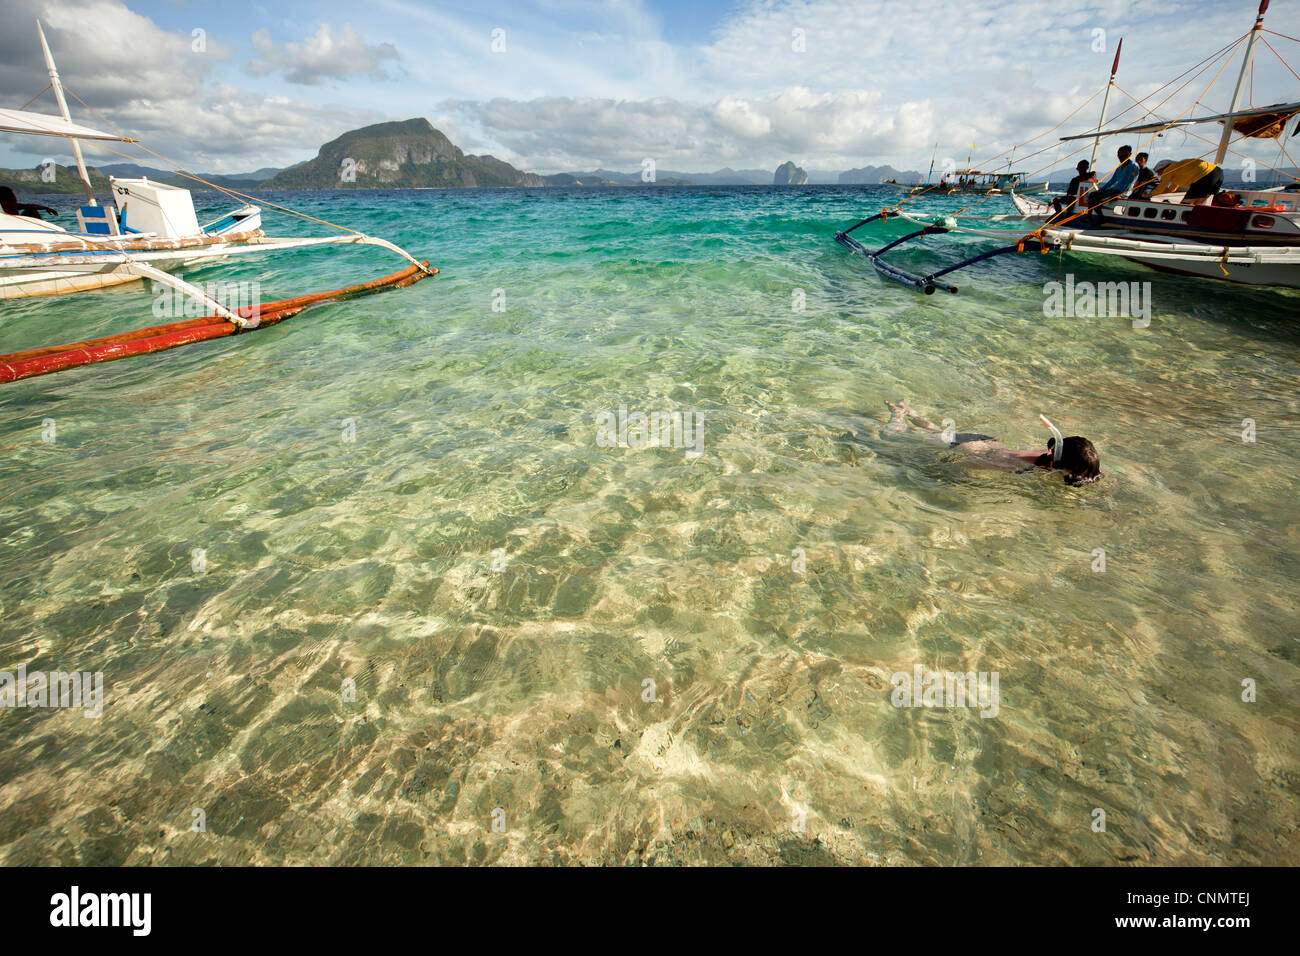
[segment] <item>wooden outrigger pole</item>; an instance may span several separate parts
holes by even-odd
[[[875,251],[870,250],[848,233],[875,220],[888,218],[883,212],[863,220],[851,227],[835,234],[835,241],[851,251],[863,254],[882,277],[913,287],[931,296],[937,289],[956,294],[958,287],[935,280],[940,273],[924,277],[905,272],[882,261],[881,256],[902,243],[928,235],[941,234],[950,231],[947,227],[939,224],[926,225],[921,229],[904,236]]]
[[[1231,100],[1228,113],[1235,113],[1238,108],[1244,84],[1253,61],[1255,47],[1262,28],[1263,20],[1269,4],[1269,0],[1261,0],[1256,19],[1249,36],[1243,62]],[[1215,158],[1215,166],[1222,166],[1225,159],[1230,139],[1235,127],[1235,118],[1229,117],[1224,122],[1224,128]]]
[[[38,18],[37,28],[50,82],[63,119],[71,123],[70,111],[67,105],[61,81],[41,24]],[[79,140],[69,135],[68,139],[73,152],[80,177],[83,183],[89,205],[97,205],[82,152]]]
[[[1109,98],[1114,87],[1122,48],[1123,39],[1122,36],[1119,40],[1103,102],[1097,130],[1097,134],[1094,140],[1089,166],[1089,171],[1094,171],[1102,133],[1107,117]]]

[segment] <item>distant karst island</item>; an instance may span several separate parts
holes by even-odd
[[[125,162],[87,167],[95,193],[109,193],[107,177],[144,177],[200,191],[206,182],[221,188],[246,191],[293,189],[311,190],[425,188],[734,186],[869,185],[890,182],[912,185],[926,182],[924,174],[887,165],[864,166],[842,171],[806,169],[788,160],[772,171],[754,168],[691,172],[660,169],[650,182],[644,180],[641,171],[625,172],[600,168],[591,171],[544,174],[523,171],[494,156],[466,154],[423,117],[366,126],[343,134],[320,147],[316,157],[285,168],[266,167],[247,173],[196,173],[192,178],[167,169]],[[48,163],[28,169],[0,169],[0,184],[9,185],[22,195],[82,192],[83,186],[75,169]],[[1034,176],[1056,183],[1068,181],[1074,170],[1062,169]],[[1281,170],[1282,175],[1297,175],[1290,167]]]
[[[777,186],[806,185],[810,182],[808,174],[804,169],[797,166],[791,161],[787,161],[776,169],[773,180],[773,185]]]
[[[523,171],[494,156],[466,154],[424,117],[370,125],[344,133],[321,146],[314,158],[282,169],[267,167],[243,174],[197,173],[201,182],[172,170],[121,162],[89,169],[95,192],[109,192],[105,176],[144,177],[192,189],[203,189],[203,180],[219,187],[238,190],[304,189],[310,190],[428,188],[728,186],[762,186],[874,184],[888,180],[921,183],[921,174],[888,166],[866,166],[846,171],[807,170],[788,160],[774,170],[725,168],[711,172],[688,172],[660,169],[652,180],[645,182],[640,171],[626,172],[605,169],[544,174]],[[82,186],[74,170],[57,166],[53,176],[40,168],[0,170],[0,182],[10,183],[24,193],[79,192]]]

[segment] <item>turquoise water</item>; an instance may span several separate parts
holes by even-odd
[[[1297,853],[1297,601],[1300,296],[1169,277],[1114,261],[1006,256],[960,275],[961,295],[925,297],[882,281],[830,236],[895,196],[868,187],[276,194],[277,201],[396,241],[443,272],[409,289],[319,307],[263,332],[0,386],[0,669],[102,671],[106,698],[101,718],[61,709],[0,709],[0,859],[7,863],[450,863],[455,862],[1292,863]],[[979,471],[934,442],[884,434],[885,401],[904,397],[931,417],[1020,446],[1043,444],[1040,411],[1098,446],[1105,479],[1076,489],[1049,475]],[[0,353],[155,323],[149,291],[4,302]],[[259,281],[264,300],[341,286],[399,269],[402,262],[378,250],[334,249],[236,260],[185,272],[191,280]],[[890,676],[914,668],[999,674],[999,712],[892,706]],[[1152,321],[1044,316],[1044,285],[1069,273],[1078,281],[1151,282]],[[598,419],[619,409],[703,416],[702,453],[600,444]],[[987,243],[933,238],[895,261],[930,269]],[[271,234],[320,235],[318,227],[268,214]],[[894,221],[859,230],[876,245],[911,228]],[[201,195],[201,217],[229,204]]]

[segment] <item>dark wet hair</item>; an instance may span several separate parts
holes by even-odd
[[[7,186],[0,186],[0,210],[7,214],[14,215],[18,215],[18,206],[16,196],[11,188]]]
[[[1132,147],[1128,145],[1122,145],[1117,151],[1120,159],[1125,160],[1132,154]]]
[[[1080,172],[1086,172],[1089,168],[1090,164],[1088,160],[1080,160],[1076,165],[1076,170]]]
[[[1139,152],[1135,157],[1136,160],[1145,160],[1149,159],[1149,154],[1145,152]]]
[[[1065,483],[1072,486],[1094,482],[1102,477],[1100,469],[1099,457],[1095,448],[1089,440],[1081,436],[1069,436],[1063,440],[1061,461],[1053,463],[1053,453],[1055,449],[1056,437],[1048,438],[1048,453],[1040,456],[1035,461],[1036,465],[1062,471]]]

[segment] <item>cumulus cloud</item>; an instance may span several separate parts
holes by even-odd
[[[14,107],[39,92],[48,80],[36,32],[36,18],[41,20],[66,85],[97,107],[108,106],[127,98],[160,93],[183,96],[196,92],[216,62],[229,56],[229,50],[213,39],[203,54],[193,52],[190,32],[165,32],[148,19],[129,10],[118,0],[53,0],[28,5],[0,3],[0,89],[10,98],[19,98]]]
[[[498,150],[522,165],[547,171],[633,164],[651,155],[665,168],[701,170],[736,164],[769,166],[787,159],[822,169],[886,163],[916,167],[939,143],[940,155],[962,163],[1015,152],[1030,171],[1073,162],[1054,137],[1086,129],[1096,121],[1099,99],[1074,116],[1068,129],[1048,132],[1104,85],[1117,41],[1126,37],[1121,86],[1138,96],[1147,95],[1221,44],[1246,31],[1253,11],[1228,4],[1190,0],[1079,0],[1065,8],[1056,0],[971,0],[955,5],[948,0],[752,0],[734,5],[710,33],[678,45],[673,57],[640,62],[630,54],[660,42],[651,24],[641,20],[620,39],[629,60],[617,67],[601,66],[618,80],[598,89],[586,77],[552,78],[545,94],[456,98],[442,105],[474,138],[475,150]],[[1295,84],[1271,54],[1262,53],[1256,63],[1255,88],[1274,99],[1291,98]],[[1162,115],[1175,116],[1192,107],[1210,73],[1169,102]],[[1146,110],[1117,92],[1110,115],[1129,122],[1147,118]],[[1154,150],[1196,147],[1180,133],[1156,144]],[[1205,100],[1205,106],[1225,106],[1231,76]],[[504,62],[492,79],[494,89],[507,84],[512,65]],[[1271,26],[1292,32],[1280,11]],[[1263,155],[1269,147],[1250,145],[1241,151]],[[596,49],[582,69],[602,63]],[[530,89],[525,76],[515,88]]]
[[[727,97],[712,103],[695,104],[667,98],[638,101],[587,98],[544,97],[531,100],[452,101],[441,105],[465,127],[486,131],[513,158],[542,170],[636,165],[644,157],[653,157],[660,167],[698,170],[726,164],[773,165],[786,159],[823,164],[854,165],[884,149],[921,149],[933,127],[933,108],[927,101],[884,105],[882,93],[856,90],[822,94],[799,86],[761,98]]]
[[[938,142],[941,156],[964,162],[973,141],[976,162],[1050,129],[1103,85],[1117,40],[1126,37],[1120,86],[1142,96],[1248,28],[1252,10],[1214,0],[1025,0],[994,0],[735,0],[721,21],[704,12],[663,11],[641,0],[532,0],[477,0],[473,10],[428,6],[415,0],[371,0],[364,30],[402,38],[404,59],[392,44],[372,42],[348,25],[314,24],[291,34],[219,35],[214,15],[205,54],[194,53],[188,29],[167,31],[117,0],[6,0],[0,3],[0,102],[18,107],[45,83],[31,19],[42,16],[69,86],[124,128],[194,166],[227,171],[294,162],[346,129],[385,119],[427,115],[468,152],[489,152],[538,171],[636,167],[650,155],[664,168],[699,172],[724,165],[769,167],[789,159],[818,170],[887,163],[917,169]],[[1300,97],[1293,79],[1267,50],[1259,51],[1252,87],[1259,102]],[[1268,24],[1284,34],[1300,33],[1293,5],[1275,5]],[[1057,133],[1085,130],[1095,122],[1098,100]],[[1190,106],[1203,87],[1195,83],[1164,111],[1173,116]],[[1232,78],[1228,75],[1202,106],[1223,107]],[[1158,144],[1155,151],[1197,147],[1180,132]],[[507,49],[493,53],[490,32],[497,24],[507,31]],[[1263,161],[1275,159],[1275,143],[1245,148]],[[1064,149],[1024,168],[1072,162]],[[1117,92],[1111,114],[1131,105]],[[1146,118],[1142,108],[1123,119]]]
[[[213,79],[228,72],[232,51],[219,37],[207,33],[200,52],[189,30],[166,31],[117,0],[44,0],[25,6],[0,3],[0,102],[17,108],[39,93],[47,81],[34,23],[40,17],[66,86],[114,126],[192,169],[227,173],[298,161],[304,144],[315,146],[347,129],[388,118],[382,110],[320,104],[279,96],[268,96]],[[19,161],[35,163],[48,156],[65,163],[71,157],[66,143],[58,138],[1,136]],[[128,145],[84,143],[88,163],[102,165],[130,161],[151,164],[155,161]],[[69,95],[73,118],[95,128],[107,124]],[[52,113],[58,109],[48,91],[29,108]]]
[[[887,163],[916,166],[939,144],[940,155],[963,163],[972,147],[975,161],[1016,149],[1019,159],[1047,145],[1054,148],[1029,160],[1029,171],[1073,161],[1048,131],[1103,86],[1117,41],[1126,36],[1121,81],[1129,92],[1144,96],[1249,26],[1251,11],[1202,0],[1082,0],[1063,8],[1058,0],[969,0],[956,6],[948,0],[751,0],[736,4],[711,31],[674,44],[671,56],[641,56],[664,43],[653,17],[613,18],[597,43],[568,58],[575,66],[567,76],[514,56],[501,57],[477,94],[461,94],[441,105],[469,135],[468,149],[497,152],[524,166],[545,171],[634,164],[651,155],[665,168],[705,170],[722,165],[769,165],[789,159],[822,169]],[[1291,96],[1291,81],[1269,54],[1257,59],[1256,89],[1278,89],[1277,99]],[[1136,122],[1147,114],[1119,93],[1111,103],[1111,115]],[[1167,105],[1167,116],[1189,108],[1203,87],[1195,85]],[[1074,117],[1067,132],[1081,131],[1095,121],[1099,100]],[[1217,87],[1206,105],[1222,106],[1228,91]],[[1180,145],[1181,134],[1157,145],[1155,149]],[[538,75],[546,75],[545,91],[533,92]],[[1271,25],[1290,33],[1283,13]],[[606,62],[612,50],[624,56],[619,63]],[[482,64],[462,74],[479,78]]]
[[[276,45],[267,29],[258,29],[250,38],[257,57],[248,63],[248,70],[257,77],[279,72],[290,84],[317,85],[328,79],[340,79],[353,76],[367,76],[373,79],[392,79],[383,67],[383,61],[397,61],[401,57],[392,43],[369,43],[347,22],[336,32],[329,23],[321,23],[316,32],[302,41]]]

